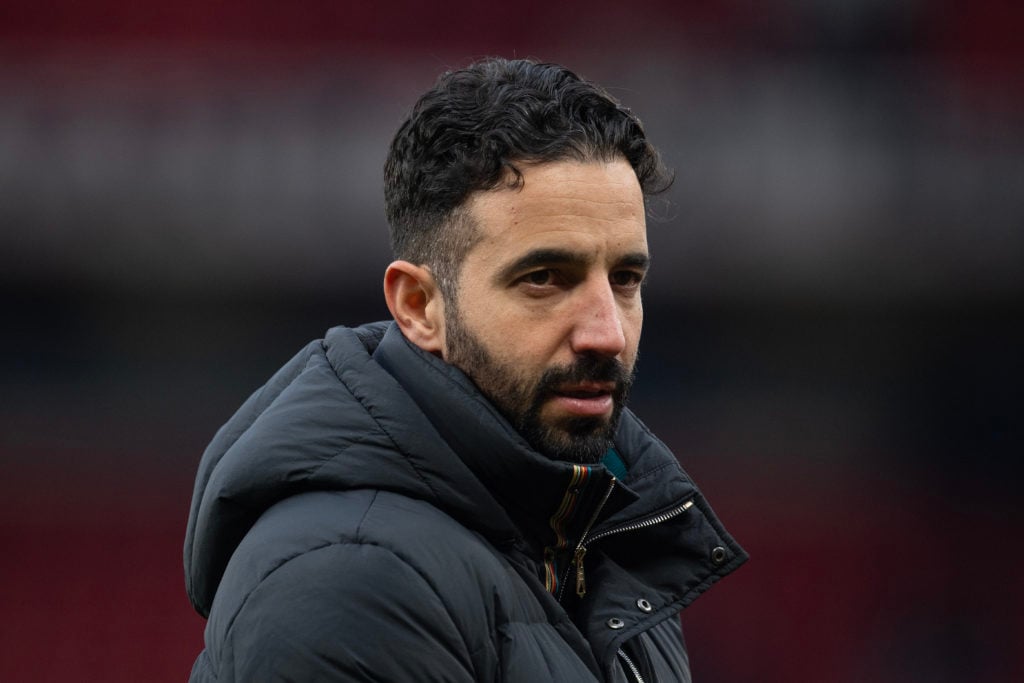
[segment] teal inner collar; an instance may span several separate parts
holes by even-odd
[[[609,448],[603,457],[602,462],[607,469],[620,481],[624,481],[627,475],[627,469],[625,464],[617,452],[614,448]]]

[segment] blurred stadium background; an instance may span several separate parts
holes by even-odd
[[[678,178],[672,192],[651,206],[652,274],[635,409],[678,453],[753,560],[683,614],[697,681],[744,682],[993,683],[1024,680],[1021,481],[1024,281],[1024,6],[1007,0],[782,0],[773,3],[580,0],[514,3],[197,2],[149,5],[118,0],[6,0],[0,8],[0,285],[4,322],[0,343],[0,615],[0,681],[182,681],[201,645],[203,623],[185,598],[180,555],[193,471],[207,440],[243,399],[300,346],[333,326],[384,317],[379,282],[389,258],[380,187],[386,144],[411,103],[443,70],[491,53],[558,61],[603,84],[638,112]]]

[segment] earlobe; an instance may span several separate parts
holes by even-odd
[[[424,350],[439,355],[443,355],[444,343],[444,317],[443,300],[433,276],[429,269],[400,260],[390,264],[385,272],[384,283],[384,292],[386,303],[394,319],[407,339]]]

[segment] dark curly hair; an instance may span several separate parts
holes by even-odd
[[[420,98],[392,141],[385,167],[385,202],[394,256],[431,268],[443,296],[452,302],[461,262],[474,242],[477,231],[461,208],[472,192],[493,189],[503,182],[514,188],[522,185],[522,174],[515,164],[568,160],[609,161],[622,157],[632,165],[645,197],[666,190],[673,179],[648,141],[639,119],[602,89],[561,66],[525,60],[490,58],[442,75],[433,88]]]

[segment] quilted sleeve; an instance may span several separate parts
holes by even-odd
[[[344,542],[330,544],[299,554],[270,573],[252,591],[227,627],[219,661],[205,661],[219,681],[365,681],[412,682],[443,681],[469,683],[479,680],[473,668],[472,657],[447,608],[425,577],[388,549],[370,543]]]

